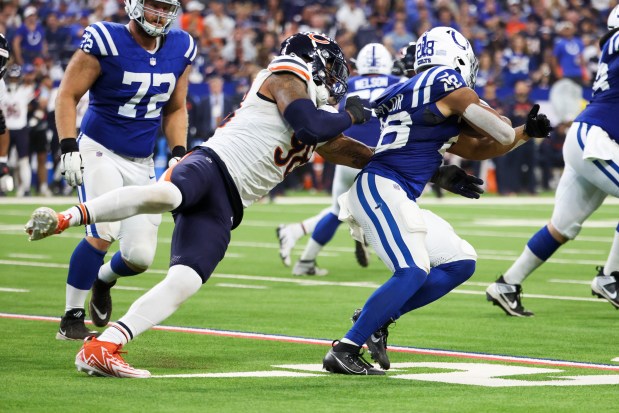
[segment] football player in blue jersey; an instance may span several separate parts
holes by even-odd
[[[155,143],[161,127],[172,152],[172,163],[178,161],[186,152],[187,121],[186,98],[190,65],[196,54],[196,44],[187,32],[170,28],[181,8],[178,0],[125,0],[125,7],[131,22],[127,25],[105,22],[94,23],[85,29],[80,46],[72,57],[60,86],[56,103],[56,121],[62,153],[61,170],[68,185],[77,186],[80,201],[89,200],[117,188],[132,185],[150,185],[156,182],[153,158]],[[101,223],[86,225],[86,236],[76,247],[70,259],[66,290],[66,306],[56,338],[63,340],[81,340],[93,334],[84,324],[84,304],[91,286],[90,316],[96,326],[105,326],[110,319],[112,308],[110,289],[119,277],[136,275],[145,271],[152,263],[155,253],[160,214],[135,216],[117,223]],[[81,124],[79,137],[76,133],[76,105],[88,90],[90,94],[89,105]],[[117,239],[121,249],[104,265],[104,257],[110,246]]]
[[[343,53],[335,41],[320,33],[298,33],[283,41],[280,52],[266,68],[258,73],[241,106],[218,127],[212,137],[167,170],[162,179],[154,185],[134,186],[119,188],[58,214],[49,208],[37,208],[25,228],[31,239],[36,240],[61,232],[70,226],[117,221],[138,215],[174,211],[175,224],[171,248],[170,268],[166,277],[133,304],[127,313],[98,337],[85,342],[74,360],[78,370],[96,375],[135,378],[150,377],[149,371],[134,368],[125,362],[119,352],[123,345],[171,315],[205,283],[225,254],[231,237],[231,231],[241,223],[244,209],[263,197],[296,167],[307,162],[315,149],[328,161],[360,168],[369,160],[372,152],[366,145],[340,134],[352,125],[368,121],[371,115],[369,104],[356,96],[347,98],[344,110],[338,111],[331,107],[318,108],[330,97],[336,104],[346,95],[348,70]]]
[[[306,233],[311,233],[311,237],[306,246],[300,258],[293,267],[292,274],[297,275],[324,276],[328,271],[316,266],[316,258],[322,249],[333,237],[341,222],[338,218],[339,210],[337,198],[350,188],[359,170],[342,165],[336,165],[333,179],[332,196],[332,206],[326,214],[322,214],[313,231],[305,225],[295,224],[279,226],[277,232],[280,244],[280,255],[285,265],[290,265],[290,253],[297,239]],[[394,61],[386,47],[377,43],[370,43],[362,48],[358,54],[355,62],[358,76],[351,77],[348,81],[348,96],[357,96],[371,102],[383,93],[386,88],[396,83],[400,82],[401,78],[390,75]],[[362,125],[354,125],[344,132],[345,135],[364,143],[371,148],[375,147],[380,134],[380,124],[376,116],[372,116],[369,122]],[[364,267],[368,266],[368,253],[364,243],[355,240],[355,254],[360,265]]]
[[[360,312],[355,313],[352,327],[341,340],[336,341],[323,360],[323,367],[334,374],[381,375],[385,372],[374,367],[360,356],[361,345],[367,343],[374,359],[385,370],[391,366],[386,353],[387,324],[406,313],[434,302],[465,281],[474,273],[477,255],[473,247],[457,235],[448,223],[433,213],[419,208],[416,201],[429,181],[459,181],[457,187],[467,182],[456,175],[445,175],[440,168],[445,150],[468,159],[499,156],[533,137],[546,137],[551,128],[545,115],[537,113],[539,105],[532,110],[525,125],[516,128],[481,101],[473,89],[477,72],[477,60],[468,41],[457,30],[447,27],[436,27],[423,34],[416,44],[415,76],[406,82],[389,87],[373,104],[382,126],[381,133],[374,155],[360,173],[351,189],[340,197],[340,218],[350,223],[353,234],[359,237],[363,234],[379,257],[393,273],[392,277],[371,295]],[[480,197],[477,192],[469,197]]]
[[[576,118],[568,131],[563,149],[565,167],[556,190],[554,209],[549,223],[531,237],[522,253],[507,271],[486,289],[487,299],[500,307],[509,316],[532,317],[532,312],[523,307],[521,297],[521,284],[530,274],[551,257],[558,248],[578,235],[584,222],[603,202],[608,195],[619,197],[619,125],[615,119],[619,109],[619,6],[615,6],[608,18],[608,31],[600,40],[601,54],[597,75],[593,85],[593,95],[589,104]],[[604,266],[597,267],[597,274],[591,282],[592,294],[609,301],[615,309],[619,309],[618,285],[619,271],[619,226],[617,226],[608,258]]]

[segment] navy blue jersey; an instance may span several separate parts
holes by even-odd
[[[605,130],[614,141],[619,142],[619,123],[616,118],[619,111],[619,32],[616,33],[607,41],[603,47],[596,78],[593,87],[593,93],[591,101],[588,105],[575,120],[577,122],[583,122],[597,126]]]
[[[161,121],[161,109],[168,101],[175,88],[177,80],[196,56],[196,46],[190,35],[180,30],[171,30],[167,35],[162,37],[162,43],[155,53],[149,53],[134,40],[126,26],[107,22],[99,22],[85,28],[80,47],[83,51],[98,58],[102,72],[90,89],[89,105],[81,124],[81,131],[88,136],[116,153],[131,157],[149,157],[153,152]]]
[[[374,107],[382,126],[381,135],[375,153],[364,170],[397,181],[412,200],[418,198],[426,184],[441,164],[444,152],[460,133],[459,116],[446,117],[441,114],[435,103],[459,88],[468,87],[460,74],[447,66],[437,66],[422,72],[404,83],[395,85],[386,90],[374,103]]]
[[[348,80],[348,92],[347,96],[358,96],[363,99],[373,102],[390,86],[401,81],[400,77],[389,75],[362,75],[353,77]],[[370,147],[376,147],[380,134],[380,122],[374,114],[371,119],[362,125],[353,125],[343,133],[345,135],[363,143]],[[345,100],[343,100],[340,109],[343,110],[345,106]]]

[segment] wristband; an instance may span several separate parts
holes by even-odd
[[[64,154],[71,152],[79,152],[79,147],[77,143],[76,138],[63,138],[60,142],[61,153]]]
[[[172,157],[176,158],[182,158],[186,153],[186,149],[184,146],[178,145],[172,149]]]

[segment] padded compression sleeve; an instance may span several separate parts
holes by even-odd
[[[352,125],[352,121],[350,115],[346,112],[333,113],[318,109],[310,99],[297,99],[289,104],[285,110],[283,115],[287,122],[291,125],[295,132],[295,136],[302,142],[307,145],[314,145],[318,143],[327,141],[337,136]]]
[[[492,113],[486,110],[477,104],[470,104],[462,114],[467,122],[485,131],[488,135],[496,140],[503,145],[507,145],[513,143],[515,139],[515,133],[514,129]]]

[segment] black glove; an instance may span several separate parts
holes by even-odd
[[[406,68],[404,64],[401,60],[397,60],[393,62],[393,66],[391,72],[392,75],[397,76],[404,76],[406,72]]]
[[[549,133],[554,129],[550,124],[550,122],[545,114],[538,114],[539,108],[540,108],[539,104],[535,104],[528,114],[525,126],[524,131],[529,137],[535,137],[544,138],[549,137]]]
[[[8,166],[6,162],[0,162],[0,177],[1,177],[10,173],[9,167]]]
[[[350,113],[353,118],[353,124],[362,124],[370,120],[372,113],[371,107],[369,101],[362,99],[357,96],[350,96],[346,101],[345,110]]]
[[[445,166],[441,166],[433,176],[430,181],[442,188],[453,193],[472,199],[478,199],[484,192],[480,185],[483,185],[484,181],[476,176],[467,174],[463,169],[455,165],[449,165]]]

